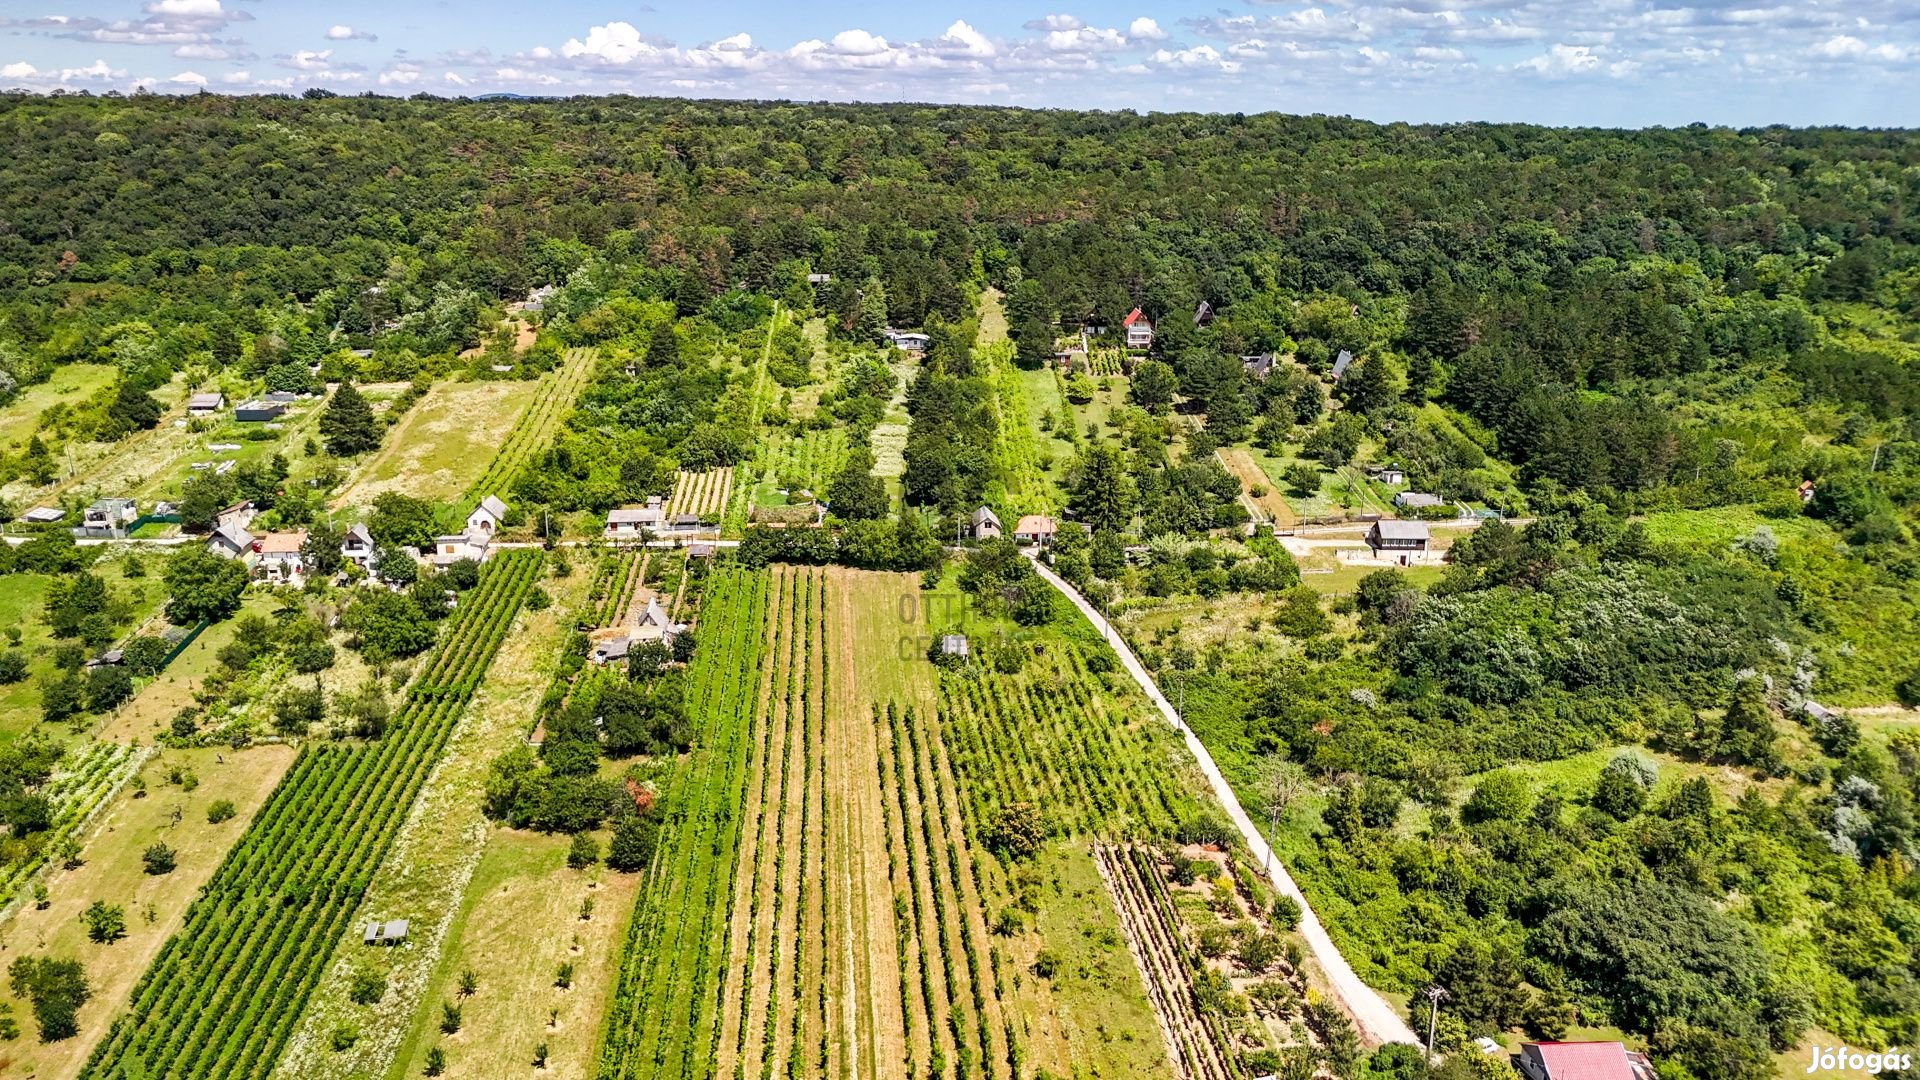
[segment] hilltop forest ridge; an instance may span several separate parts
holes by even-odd
[[[1905,1049],[1920,1031],[1920,134],[1894,130],[1375,125],[1345,118],[614,98],[355,98],[0,96],[0,964],[0,1066],[44,1078],[763,1077],[1505,1080],[1590,1052],[1628,1079],[1747,1080],[1806,1074],[1822,1048]]]

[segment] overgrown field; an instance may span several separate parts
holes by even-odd
[[[201,1078],[263,1077],[271,1070],[370,879],[496,651],[543,561],[537,553],[512,552],[489,562],[479,586],[466,597],[380,740],[364,744],[318,743],[306,747],[189,911],[183,929],[168,941],[80,1075],[91,1078],[130,1078],[168,1075]]]
[[[504,495],[509,492],[526,462],[550,444],[554,433],[595,370],[597,353],[591,348],[574,348],[567,351],[561,366],[543,375],[536,385],[533,402],[520,417],[492,457],[487,469],[466,491],[464,502],[471,503],[488,494]]]

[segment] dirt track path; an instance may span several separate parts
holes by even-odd
[[[1078,591],[1036,560],[1034,564],[1041,577],[1068,598],[1099,632],[1120,658],[1125,669],[1163,716],[1181,734],[1216,796],[1240,832],[1254,861],[1265,868],[1274,887],[1297,902],[1302,912],[1299,930],[1344,1008],[1353,1018],[1363,1038],[1372,1043],[1400,1042],[1418,1045],[1422,1042],[1390,1003],[1361,980],[1340,953],[1284,866],[1273,857],[1269,844],[1246,813],[1200,739],[1186,726],[1122,637]]]

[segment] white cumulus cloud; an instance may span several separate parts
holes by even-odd
[[[1155,19],[1143,16],[1133,20],[1127,32],[1129,38],[1139,41],[1156,41],[1166,39],[1168,35],[1159,25]]]

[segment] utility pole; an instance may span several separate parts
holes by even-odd
[[[1446,989],[1437,985],[1428,988],[1424,993],[1430,1002],[1430,1015],[1429,1034],[1427,1049],[1430,1058],[1437,1057],[1434,1045],[1437,1026],[1437,1007],[1440,1002],[1448,999],[1450,995]]]

